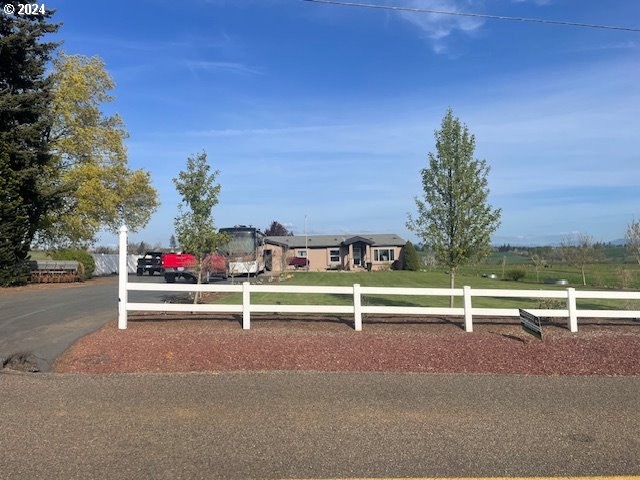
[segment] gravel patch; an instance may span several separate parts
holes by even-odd
[[[633,320],[581,320],[578,334],[569,333],[563,322],[544,325],[545,339],[540,341],[524,332],[516,319],[482,319],[474,322],[474,333],[462,331],[460,318],[366,318],[361,332],[353,331],[351,319],[338,317],[310,317],[252,316],[251,331],[242,331],[240,317],[224,316],[139,314],[130,316],[128,330],[120,331],[114,321],[99,331],[80,340],[58,359],[53,371],[73,373],[203,372],[267,370],[346,371],[367,371],[557,375],[640,375],[640,323]]]

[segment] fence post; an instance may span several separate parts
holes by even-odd
[[[118,329],[127,329],[127,310],[126,308],[128,300],[127,282],[128,278],[127,237],[127,227],[123,224],[119,231],[119,265],[118,269],[119,277],[118,304]]]
[[[354,316],[354,327],[355,331],[362,331],[362,322],[361,299],[361,288],[360,284],[353,284],[353,294]]]
[[[464,326],[466,332],[473,332],[472,313],[472,304],[471,287],[467,286],[463,286],[463,291],[464,317]]]
[[[571,288],[567,288],[567,299],[568,321],[568,325],[570,332],[575,333],[578,331],[577,314],[577,307],[576,302],[575,289],[570,287]]]
[[[242,287],[242,310],[243,314],[242,327],[245,331],[246,330],[250,329],[250,282],[243,282]]]

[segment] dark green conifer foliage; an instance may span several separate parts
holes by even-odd
[[[56,44],[41,42],[42,36],[56,31],[59,26],[47,22],[52,14],[22,16],[0,13],[0,286],[24,284],[29,276],[26,262],[30,246],[41,220],[48,209],[60,199],[60,193],[55,190],[55,159],[50,155],[49,143],[50,121],[49,111],[50,99],[50,82],[44,71]],[[0,1],[0,9],[11,2]]]
[[[403,249],[402,254],[402,266],[403,270],[416,271],[420,270],[420,261],[419,256],[413,244],[409,241],[407,241]]]

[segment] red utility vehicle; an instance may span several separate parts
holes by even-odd
[[[176,279],[182,278],[193,283],[197,283],[197,274],[196,272],[197,260],[194,255],[183,253],[166,253],[162,255],[162,266],[164,270],[165,283],[175,283]],[[218,255],[210,255],[205,258],[202,268],[202,283],[208,283],[212,277],[218,276],[224,279],[228,278],[229,266],[228,261],[224,256]]]

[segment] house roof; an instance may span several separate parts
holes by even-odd
[[[357,235],[358,236],[354,236],[347,239],[342,242],[343,245],[350,245],[358,242],[362,242],[372,246],[375,242],[374,243],[373,239],[367,238]]]
[[[364,234],[360,235],[310,235],[306,238],[304,235],[288,236],[270,236],[266,237],[265,242],[281,246],[285,245],[291,248],[304,248],[308,242],[308,248],[322,248],[343,246],[347,246],[360,241],[373,246],[403,246],[406,242],[399,236],[395,234]]]

